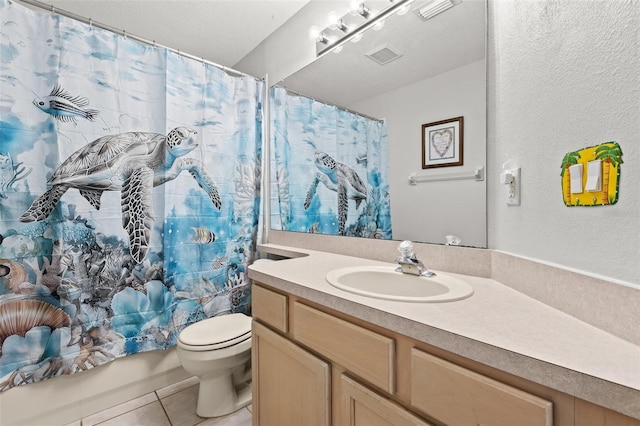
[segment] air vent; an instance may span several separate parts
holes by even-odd
[[[386,64],[398,58],[403,55],[392,49],[388,44],[384,44],[369,52],[365,55],[368,57],[382,65]]]
[[[456,6],[452,0],[431,0],[415,9],[416,13],[424,20],[428,20],[454,6]]]

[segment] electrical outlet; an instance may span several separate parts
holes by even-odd
[[[506,204],[510,206],[519,206],[520,202],[521,184],[520,185],[521,177],[521,168],[514,168],[516,169],[507,170],[506,173],[511,174],[512,178],[509,183],[506,183],[507,188],[506,197]]]

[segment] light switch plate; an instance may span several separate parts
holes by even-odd
[[[520,185],[521,177],[521,168],[516,168],[507,171],[514,177],[511,183],[506,185],[506,204],[509,206],[519,206],[520,202],[521,184]]]

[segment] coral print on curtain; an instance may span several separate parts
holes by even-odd
[[[289,93],[285,88],[271,88],[272,145],[274,161],[272,177],[275,198],[272,202],[272,227],[282,230],[384,239],[392,239],[390,213],[387,149],[387,127],[383,121],[371,119],[355,113],[296,94]]]
[[[47,12],[37,12],[10,1],[0,0],[1,26],[0,117],[0,390],[85,370],[127,355],[174,346],[179,332],[189,324],[216,315],[248,311],[251,303],[246,268],[251,261],[257,230],[259,198],[262,80],[229,75],[221,69]]]

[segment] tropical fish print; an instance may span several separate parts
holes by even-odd
[[[60,122],[72,122],[77,124],[78,117],[94,122],[100,111],[92,109],[82,109],[89,104],[88,98],[77,96],[72,96],[56,84],[51,92],[49,96],[34,99],[33,103],[36,107],[49,114]]]
[[[199,244],[208,244],[213,243],[216,239],[214,232],[206,228],[196,227],[192,227],[193,231],[194,231],[193,242]]]
[[[138,353],[173,348],[183,328],[214,315],[250,312],[251,297],[247,266],[253,258],[258,229],[264,81],[254,77],[233,75],[211,64],[203,64],[162,47],[149,46],[65,17],[27,8],[14,1],[0,0],[2,76],[0,80],[0,335],[0,394],[5,390],[87,370]],[[23,414],[3,406],[0,423]],[[215,258],[221,262],[217,270],[211,267]]]

